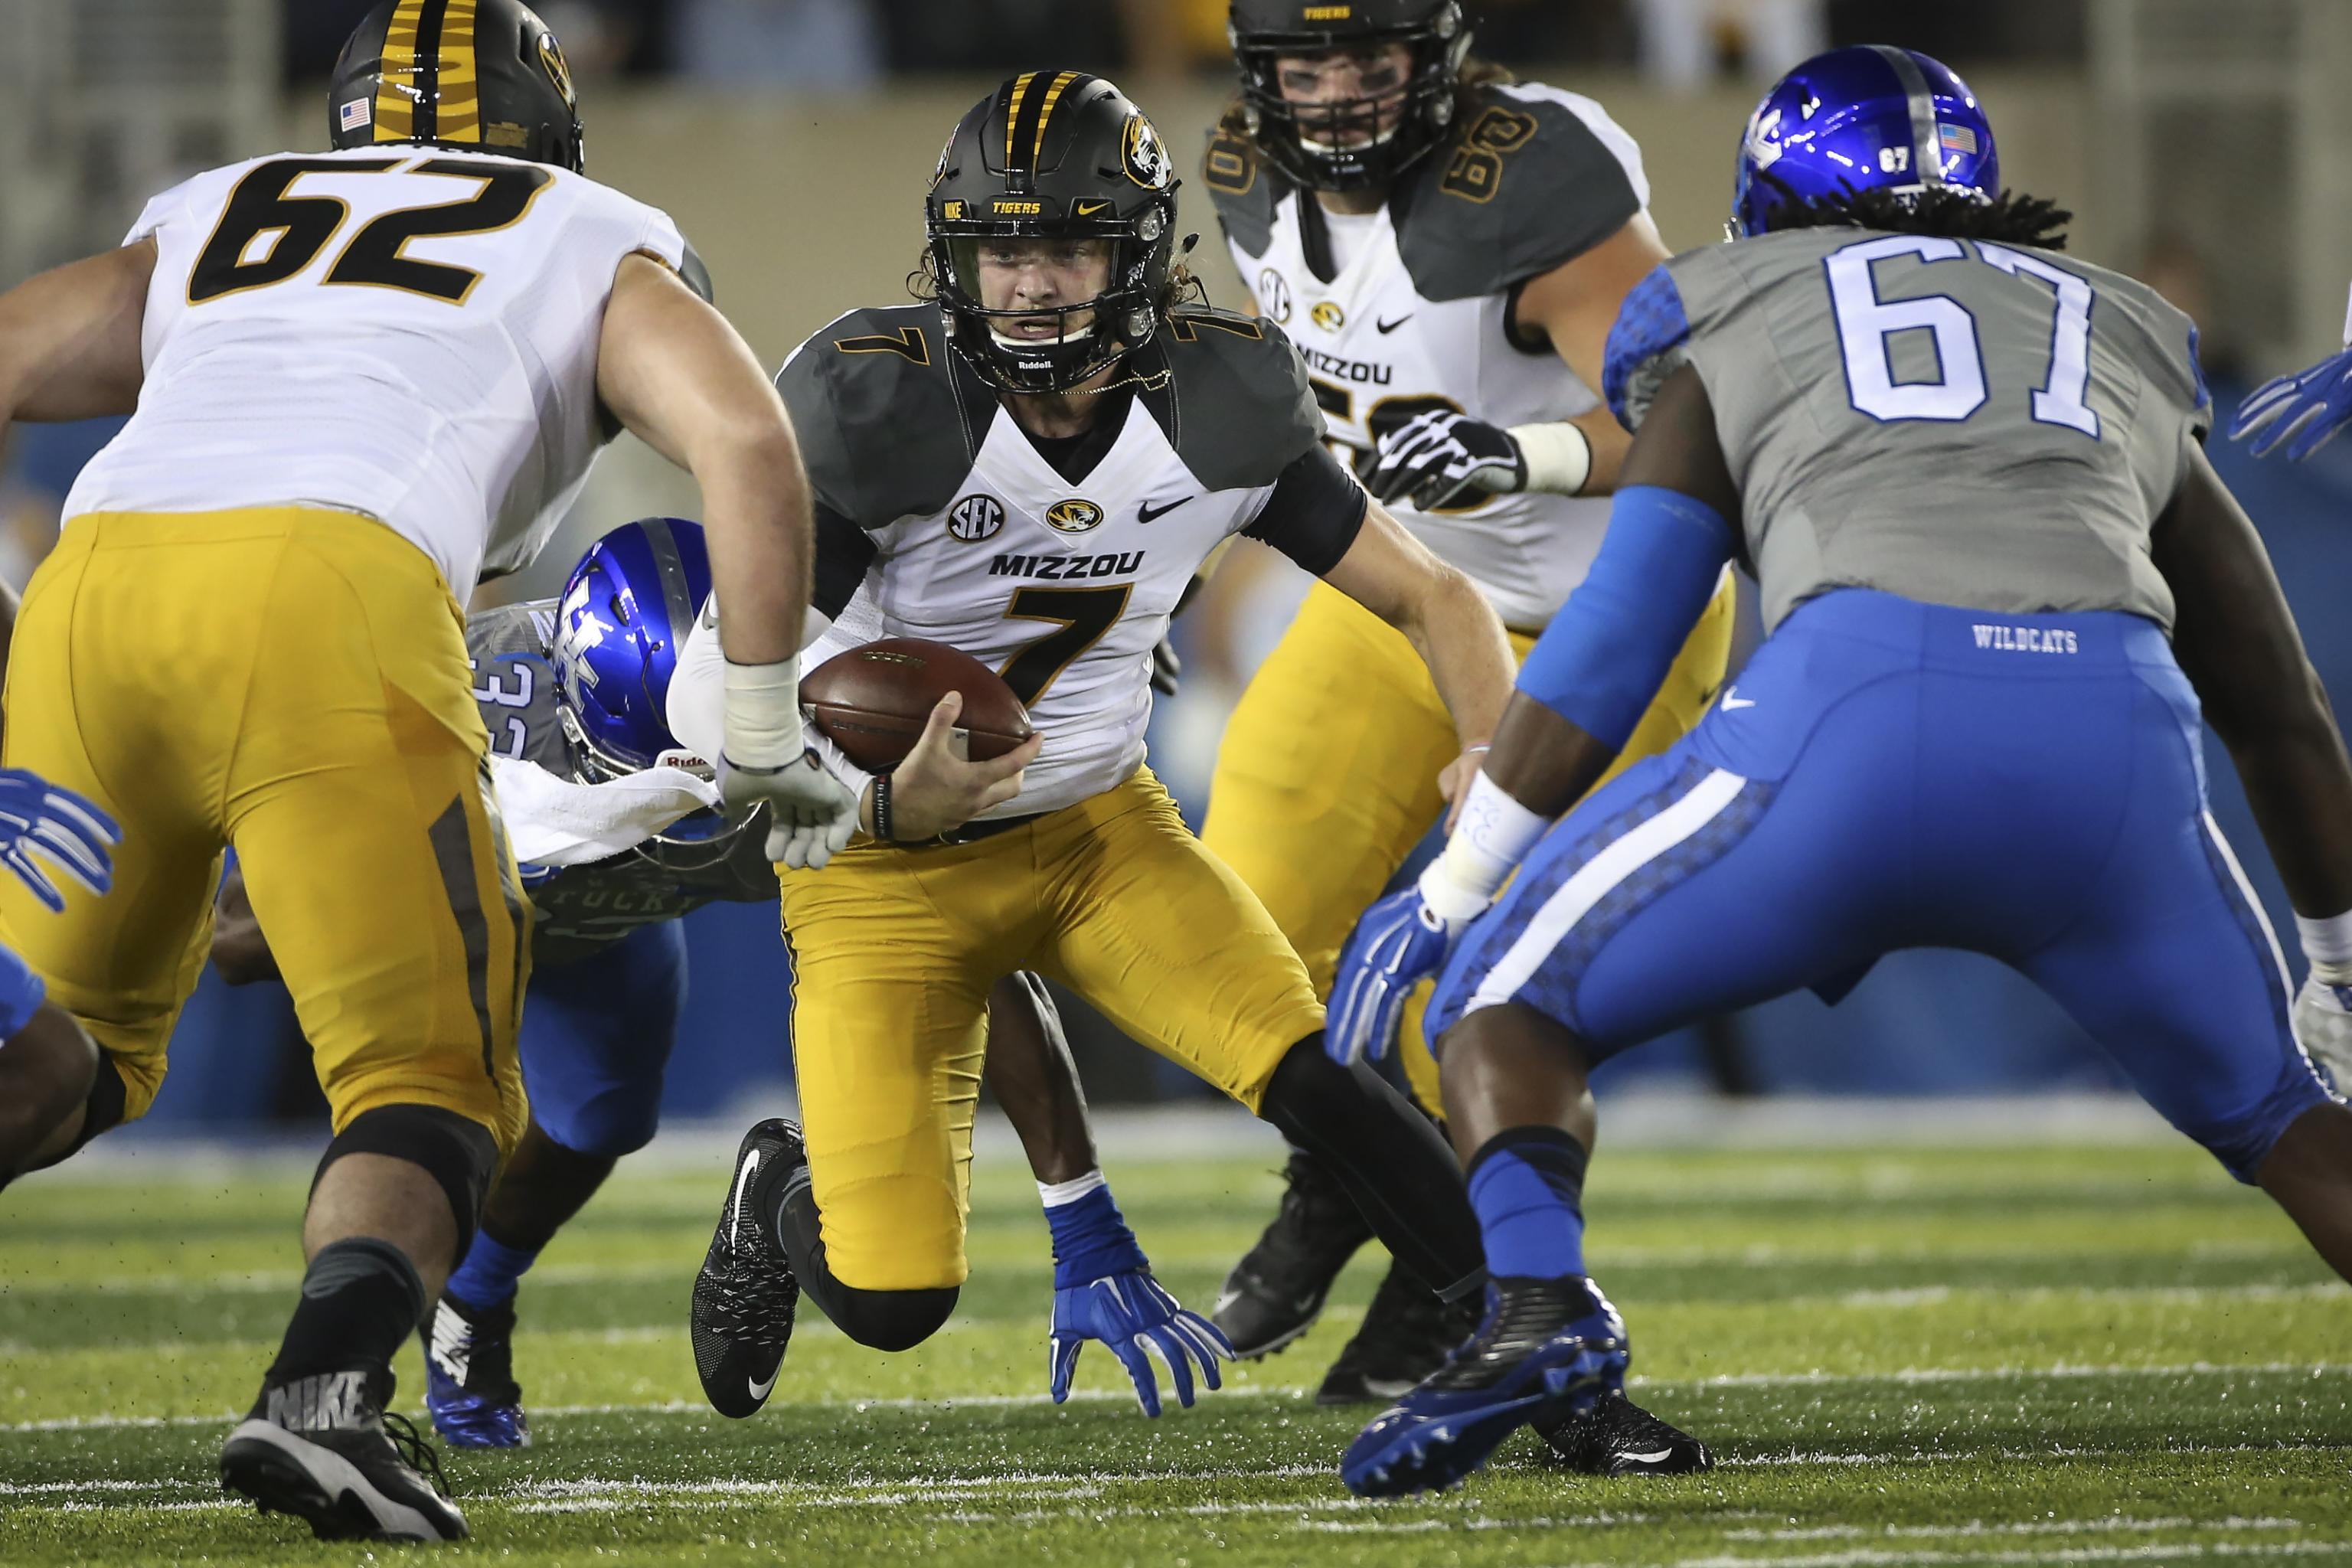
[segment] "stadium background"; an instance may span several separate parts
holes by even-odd
[[[2075,209],[2074,252],[2147,278],[2198,319],[2221,423],[2252,384],[2333,348],[2352,259],[2352,5],[2328,0],[1996,0],[1945,8],[1874,0],[1485,0],[1481,47],[1527,76],[1595,96],[1643,144],[1659,227],[1675,249],[1717,238],[1737,135],[1762,79],[1821,44],[1895,40],[1945,58],[1977,88],[2000,133],[2007,183]],[[920,242],[919,199],[940,142],[962,110],[1009,68],[1065,64],[1112,73],[1155,118],[1172,148],[1194,151],[1226,95],[1220,0],[552,0],[540,6],[581,69],[592,174],[671,211],[713,268],[721,304],[769,364],[845,308],[898,299]],[[324,145],[320,79],[364,0],[0,0],[12,47],[0,56],[0,288],[43,266],[112,244],[145,196],[194,169],[263,152]],[[1836,1010],[1792,997],[1638,1054],[1617,1079],[1670,1076],[1730,1093],[2012,1093],[2120,1084],[2081,1031],[2022,982],[1973,956],[1933,952],[1891,958]],[[688,921],[694,979],[666,1108],[705,1116],[773,1099],[789,1079],[788,977],[771,909],[714,908]],[[282,989],[228,990],[209,975],[183,1020],[153,1126],[315,1120],[321,1112]],[[1154,719],[1153,762],[1197,820],[1223,717],[1255,662],[1278,637],[1303,581],[1268,552],[1240,551],[1177,630],[1187,681]],[[2352,442],[2302,468],[2254,463],[2217,439],[2214,461],[2262,527],[2330,691],[2352,693],[2352,623],[2333,613],[2332,588],[2352,577]],[[109,426],[17,426],[0,453],[0,575],[20,586],[54,536],[58,502]],[[487,593],[505,598],[551,592],[588,537],[638,514],[695,510],[691,485],[625,437],[539,567]],[[1072,1017],[1083,1073],[1097,1100],[1149,1100],[1197,1088],[1091,1019]],[[2225,760],[2212,755],[2214,810],[2283,928],[2291,917]],[[1203,235],[1193,261],[1217,302],[1246,305],[1196,181],[1184,193],[1184,226]],[[1301,853],[1316,853],[1316,825],[1298,824]]]

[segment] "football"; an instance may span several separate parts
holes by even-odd
[[[884,772],[900,763],[919,737],[932,708],[950,689],[961,692],[964,704],[958,731],[968,737],[969,760],[990,761],[1020,745],[1033,731],[1025,708],[1001,677],[973,658],[948,645],[919,638],[888,638],[865,644],[835,656],[802,679],[801,699],[817,728],[860,767],[871,772]]]

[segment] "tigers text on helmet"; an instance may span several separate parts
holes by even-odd
[[[507,155],[581,171],[584,163],[583,137],[572,75],[560,45],[537,15],[518,0],[384,0],[369,12],[348,39],[334,68],[328,104],[331,139],[338,150],[383,143],[421,143]]]
[[[2000,194],[1999,163],[1990,123],[1970,89],[1949,68],[1925,54],[1885,46],[1856,46],[1818,55],[1795,68],[1769,90],[1748,122],[1738,162],[1730,233],[1735,238],[1770,232],[1780,208],[1874,189],[1911,196],[1934,185],[1960,190],[1990,201]]]
[[[1105,79],[1073,71],[1033,71],[1007,80],[963,118],[943,150],[926,205],[929,260],[950,343],[992,386],[1015,393],[1066,392],[1151,340],[1168,301],[1173,271],[1176,178],[1172,163],[1150,121]],[[982,259],[990,241],[1105,241],[1109,246],[1109,281],[1091,299],[1042,308],[988,308],[982,289]],[[1051,335],[1024,336],[1041,321],[1052,324]]]
[[[1233,0],[1228,32],[1240,72],[1244,111],[1259,151],[1271,165],[1302,186],[1332,192],[1388,184],[1441,141],[1454,120],[1462,67],[1472,36],[1458,0],[1350,0],[1344,4],[1319,4],[1313,0]],[[1323,104],[1295,103],[1284,96],[1279,59],[1406,44],[1412,58],[1408,74],[1395,86],[1368,96]]]

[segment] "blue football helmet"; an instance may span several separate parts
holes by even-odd
[[[1999,163],[1990,126],[1971,90],[1948,67],[1922,53],[1885,46],[1856,46],[1817,55],[1789,72],[1763,99],[1748,123],[1738,162],[1729,237],[1736,238],[1769,233],[1780,206],[1872,189],[1914,194],[1934,185],[1960,188],[1989,201],[2000,193]]]

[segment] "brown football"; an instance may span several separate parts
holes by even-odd
[[[919,638],[889,638],[868,643],[836,655],[803,678],[799,694],[818,729],[860,767],[877,773],[897,766],[919,738],[932,708],[950,690],[961,691],[964,702],[957,728],[969,732],[969,760],[990,761],[1020,745],[1033,731],[1026,710],[1002,678],[978,660],[950,646]]]

